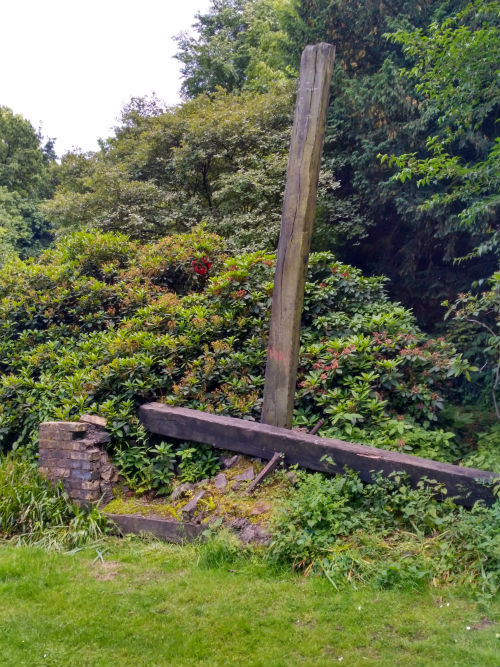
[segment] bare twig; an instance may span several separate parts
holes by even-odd
[[[496,397],[496,390],[499,382],[500,376],[500,364],[498,364],[496,368],[495,379],[492,390],[492,394],[495,411],[498,419],[500,420],[500,412]]]
[[[498,334],[495,333],[489,326],[478,320],[471,318],[466,318],[466,321],[477,324],[478,325],[484,328],[491,333],[492,336],[496,337]]]

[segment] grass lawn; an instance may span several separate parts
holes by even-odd
[[[277,570],[256,559],[238,560],[208,567],[206,547],[109,539],[100,550],[104,560],[96,556],[96,548],[74,554],[59,554],[3,543],[0,547],[0,667],[56,665],[67,667],[214,666],[317,666],[444,667],[499,667],[500,649],[497,607],[483,608],[467,599],[466,591],[455,589],[413,591],[335,590],[325,578],[308,578],[283,570]]]

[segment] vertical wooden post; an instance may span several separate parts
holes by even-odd
[[[275,276],[265,381],[262,423],[289,428],[292,422],[300,337],[300,324],[303,305],[304,288],[316,200],[317,186],[325,129],[327,108],[336,47],[325,42],[312,46],[306,46],[302,53],[295,113],[290,147]]]

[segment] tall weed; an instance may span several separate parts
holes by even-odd
[[[0,460],[0,537],[7,538],[16,537],[20,543],[36,545],[58,549],[71,549],[101,538],[107,530],[108,523],[105,517],[96,509],[79,508],[71,503],[61,484],[52,485],[39,474],[35,464],[29,460],[16,457],[12,454]]]

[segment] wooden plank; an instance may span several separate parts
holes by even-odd
[[[146,429],[151,432],[175,438],[209,444],[215,447],[270,460],[274,454],[282,452],[288,465],[296,464],[310,470],[331,473],[342,473],[345,467],[358,471],[363,481],[371,482],[373,470],[387,475],[394,471],[406,473],[414,485],[424,476],[442,483],[447,487],[449,495],[458,496],[462,505],[472,505],[476,500],[483,499],[490,504],[493,500],[491,489],[481,484],[494,479],[499,480],[500,475],[490,472],[453,465],[339,440],[323,438],[309,434],[254,422],[206,413],[185,408],[172,407],[158,403],[150,403],[140,407],[139,416]],[[325,457],[334,460],[332,464]]]
[[[303,305],[304,289],[316,201],[317,187],[324,136],[330,86],[335,54],[335,47],[324,42],[313,46],[306,46],[302,54],[293,127],[290,147],[273,293],[262,417],[262,423],[291,428],[300,338],[300,323]]]
[[[154,517],[145,517],[141,515],[132,514],[110,514],[106,513],[107,518],[113,521],[123,535],[130,533],[140,535],[141,533],[152,534],[164,540],[171,542],[180,543],[192,541],[199,537],[206,528],[205,526],[181,522],[173,519],[166,519]]]
[[[245,494],[251,494],[260,483],[270,474],[275,470],[284,457],[282,453],[275,453],[267,464],[256,477],[249,485],[245,491]]]

